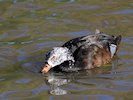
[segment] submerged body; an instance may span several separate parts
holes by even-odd
[[[54,69],[59,69],[62,71],[70,72],[73,71],[81,70],[85,69],[89,69],[97,67],[99,67],[105,64],[110,63],[113,57],[116,53],[118,49],[120,41],[121,41],[121,36],[117,36],[117,37],[109,35],[106,34],[99,31],[92,35],[84,36],[77,38],[71,40],[67,42],[62,46],[60,47],[56,47],[52,49],[54,50],[49,51],[46,57],[46,63],[42,70],[43,73],[47,73],[50,69],[54,67]]]

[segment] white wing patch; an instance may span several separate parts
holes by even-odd
[[[110,45],[111,57],[113,57],[116,52],[116,50],[117,46],[114,44],[112,44]]]

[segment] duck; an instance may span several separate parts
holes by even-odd
[[[107,34],[108,33],[101,32],[100,30],[96,29],[95,33],[94,33],[90,35],[78,37],[70,40],[65,43],[61,46],[57,47],[53,47],[51,50],[46,53],[45,62],[44,66],[42,68],[41,72],[44,73],[48,73],[50,69],[59,69],[60,71],[71,72],[82,70],[86,70],[98,67],[100,67],[111,62],[113,58],[116,54],[119,48],[119,47],[122,37],[121,35],[116,36]]]

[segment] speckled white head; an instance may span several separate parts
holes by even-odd
[[[46,61],[51,67],[55,67],[55,66],[59,65],[65,61],[70,60],[72,60],[74,63],[74,59],[68,48],[64,47],[54,47],[52,50],[47,53],[46,57]]]

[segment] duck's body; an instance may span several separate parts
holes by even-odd
[[[57,47],[56,51],[54,48],[52,51],[51,50],[46,58],[46,64],[42,71],[42,72],[46,73],[50,68],[54,67],[55,69],[58,68],[62,70],[63,71],[68,71],[66,72],[73,71],[74,71],[86,69],[90,69],[95,67],[99,67],[105,64],[110,63],[113,57],[116,53],[120,42],[121,40],[121,36],[117,36],[117,37],[105,34],[106,33],[101,33],[99,30],[98,32],[92,35],[84,36],[77,38],[71,40],[67,42],[61,47]],[[60,52],[56,52],[60,50]],[[52,62],[54,63],[56,64],[52,64]],[[57,61],[58,63],[58,64],[56,63]],[[57,56],[58,54],[58,58]]]

